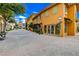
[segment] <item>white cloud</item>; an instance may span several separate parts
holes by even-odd
[[[19,18],[27,18],[24,16],[19,16]]]
[[[20,20],[15,18],[16,22],[17,21]]]
[[[21,16],[16,16],[15,19],[18,24],[19,21],[23,21],[21,22],[25,23],[25,18],[27,17],[23,16],[19,15]]]
[[[15,19],[15,20],[18,24],[19,20],[19,19]]]
[[[36,13],[37,14],[39,12],[34,11],[31,13]]]
[[[21,16],[16,16],[15,19],[22,18],[27,18],[24,16],[19,15]]]
[[[23,19],[22,22],[25,23],[25,19]]]

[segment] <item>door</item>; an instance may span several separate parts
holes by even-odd
[[[51,25],[51,34],[54,34],[54,27],[55,26]]]
[[[48,25],[48,34],[50,34],[50,25]]]
[[[55,28],[55,33],[56,35],[60,35],[60,31],[61,23],[58,23]]]
[[[54,26],[52,25],[48,25],[48,34],[53,34],[54,30]]]
[[[48,26],[44,25],[44,32],[46,35],[47,30],[46,32],[47,27]]]

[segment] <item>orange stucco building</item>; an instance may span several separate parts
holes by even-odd
[[[76,33],[76,14],[79,9],[79,4],[74,4],[66,3],[68,4],[62,3],[54,3],[56,4],[52,4],[40,12],[34,17],[33,17],[32,21],[33,19],[33,23],[35,26],[35,23],[37,27],[36,30],[38,28],[39,31],[40,29],[43,33],[44,34],[57,35],[62,36],[62,37],[66,35],[70,35],[74,36]],[[34,28],[35,30],[35,27]]]
[[[34,13],[32,14],[26,19],[27,27],[28,31],[30,28],[29,26],[32,22],[32,20],[35,15]]]

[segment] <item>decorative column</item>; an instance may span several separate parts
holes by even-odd
[[[64,37],[65,33],[65,22],[63,17],[61,24],[60,35],[62,37]]]
[[[54,33],[53,33],[55,36],[55,32],[56,28],[55,30],[56,25],[54,25]]]
[[[48,35],[48,24],[47,26],[46,30],[47,28],[46,32]]]
[[[50,36],[51,34],[51,24],[50,26]]]
[[[44,35],[44,25],[42,25],[42,31]]]
[[[74,4],[72,5],[68,8],[68,16],[67,14],[68,18],[73,22],[68,23],[67,35],[72,35],[73,37],[76,33],[76,14],[77,10],[76,9],[76,5]]]

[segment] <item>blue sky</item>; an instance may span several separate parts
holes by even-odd
[[[37,14],[38,13],[45,8],[51,4],[49,3],[25,3],[24,5],[26,10],[24,14],[25,15],[19,15],[15,17],[17,22],[21,21],[24,22],[25,22],[25,18],[28,18],[32,13],[36,13]],[[79,18],[79,11],[77,14],[77,18]]]
[[[26,8],[25,16],[27,17],[33,13],[38,13],[39,12],[46,7],[50,5],[50,3],[26,3],[28,4],[24,4]]]
[[[26,9],[26,10],[24,14],[25,15],[18,15],[15,17],[17,21],[17,22],[22,21],[24,22],[25,18],[28,18],[32,13],[36,13],[37,14],[38,13],[43,9],[50,5],[50,3],[25,3],[24,5]]]

